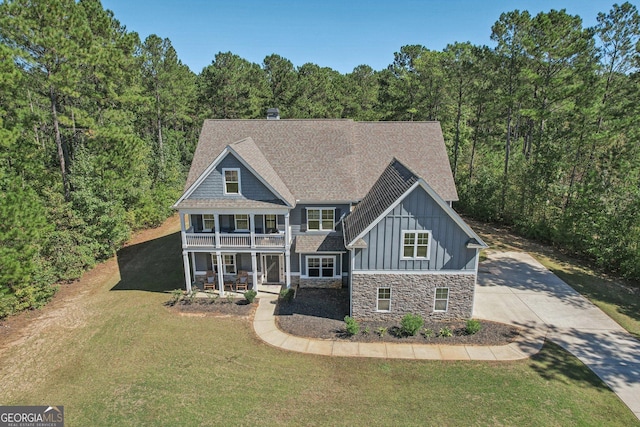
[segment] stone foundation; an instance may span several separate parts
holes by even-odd
[[[425,319],[441,320],[448,319],[466,319],[472,317],[474,295],[475,275],[471,274],[450,274],[414,275],[410,274],[394,275],[382,274],[378,275],[354,273],[352,280],[352,315],[356,320],[379,321],[399,320],[406,314],[416,314],[421,316]],[[391,287],[391,306],[389,312],[380,312],[376,311],[377,299],[377,291],[379,287]],[[449,297],[448,308],[446,312],[434,312],[435,292],[436,287],[449,287]]]
[[[338,289],[342,287],[342,278],[333,279],[335,278],[299,278],[299,288],[323,288]]]

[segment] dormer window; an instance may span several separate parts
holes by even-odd
[[[224,190],[225,194],[240,194],[240,169],[236,168],[223,168],[224,186]]]

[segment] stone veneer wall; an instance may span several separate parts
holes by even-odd
[[[335,278],[299,278],[299,288],[323,288],[338,289],[342,287],[342,278],[333,279]]]
[[[399,320],[407,313],[420,315],[425,319],[441,320],[446,319],[464,319],[472,317],[474,293],[475,274],[397,274],[360,274],[354,273],[352,280],[352,316],[357,320],[382,321]],[[449,297],[448,310],[444,312],[433,312],[436,287],[449,287]],[[391,303],[390,312],[376,312],[378,287],[391,287]]]

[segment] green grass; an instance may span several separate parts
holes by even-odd
[[[77,324],[58,323],[4,352],[0,361],[0,402],[5,405],[18,404],[64,405],[67,426],[286,425],[519,425],[569,426],[574,425],[639,425],[637,419],[601,381],[577,359],[550,343],[534,358],[512,362],[456,362],[388,360],[326,357],[287,352],[268,346],[254,336],[249,321],[232,318],[178,316],[162,304],[171,297],[166,291],[180,286],[180,241],[175,234],[124,250],[118,262],[120,276],[106,276],[93,292],[74,302]]]

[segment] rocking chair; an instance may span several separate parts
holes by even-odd
[[[246,292],[248,289],[248,275],[247,271],[242,271],[242,270],[238,272],[238,276],[236,280],[236,292],[242,291],[241,290]]]

